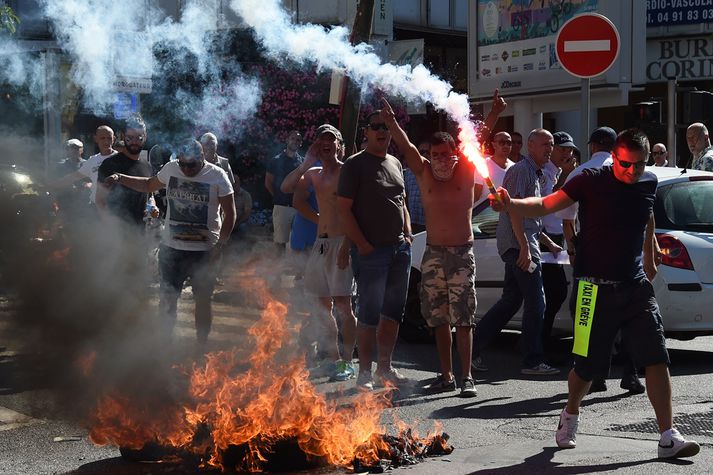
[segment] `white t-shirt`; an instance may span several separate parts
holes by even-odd
[[[222,223],[219,208],[219,198],[233,193],[233,188],[225,171],[220,167],[207,162],[195,177],[186,177],[180,169],[177,160],[165,164],[156,176],[160,182],[166,185],[167,212],[162,239],[162,243],[175,249],[193,251],[209,251],[218,240]]]
[[[92,184],[90,195],[90,203],[95,204],[95,199],[97,186],[98,170],[103,161],[118,152],[113,151],[113,152],[107,155],[102,155],[99,153],[93,155],[83,162],[78,170],[82,174],[91,180]]]
[[[493,161],[491,157],[487,157],[485,161],[489,172],[489,176],[495,188],[501,187],[507,170],[510,167],[516,163],[507,158],[506,160],[505,168],[501,168],[500,165]],[[483,187],[480,198],[475,200],[477,204],[485,200],[490,192],[485,185],[484,180],[476,170],[475,175],[475,183],[483,185]]]
[[[574,177],[582,173],[582,171],[586,169],[599,168],[612,164],[613,162],[612,156],[610,152],[595,152],[592,156],[589,161],[582,163],[571,172],[565,181],[565,184],[571,180]],[[575,202],[574,204],[556,213],[557,218],[573,220],[576,218],[578,210],[578,203]]]

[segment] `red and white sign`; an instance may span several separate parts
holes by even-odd
[[[609,69],[618,57],[620,42],[619,34],[615,26],[608,18],[596,13],[587,13],[574,17],[565,23],[559,30],[556,41],[556,50],[559,63],[568,73],[581,78],[591,78],[604,73]]]

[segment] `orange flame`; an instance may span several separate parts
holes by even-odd
[[[310,460],[321,460],[330,465],[349,467],[355,459],[365,464],[376,463],[389,448],[383,438],[384,428],[380,423],[381,414],[390,404],[385,393],[362,392],[344,402],[345,398],[327,399],[311,382],[302,357],[286,357],[285,354],[294,354],[294,348],[289,348],[292,328],[287,324],[287,306],[271,298],[263,283],[258,290],[260,295],[267,295],[267,304],[259,320],[249,331],[257,346],[249,358],[247,370],[241,370],[246,363],[236,350],[207,354],[204,366],[194,366],[190,374],[189,397],[191,402],[184,407],[168,406],[159,410],[136,407],[136,403],[115,393],[100,400],[90,433],[91,440],[97,444],[112,444],[138,450],[148,442],[179,449],[198,456],[204,466],[230,470],[260,471],[277,442],[287,439],[294,440]],[[225,451],[232,446],[246,447],[244,458],[234,466],[226,466]]]

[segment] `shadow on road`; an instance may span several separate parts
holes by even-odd
[[[568,475],[585,474],[603,472],[612,472],[630,467],[634,467],[654,463],[658,463],[683,466],[692,464],[693,462],[686,460],[677,460],[665,461],[654,458],[654,459],[639,460],[626,462],[604,463],[593,465],[583,465],[573,466],[560,463],[553,460],[556,453],[563,449],[551,447],[544,447],[542,452],[538,453],[526,458],[520,463],[513,465],[491,469],[485,469],[472,472],[468,475],[517,475],[521,474],[526,475],[541,474]]]

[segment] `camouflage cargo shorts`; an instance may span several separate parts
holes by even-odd
[[[454,326],[473,326],[476,307],[475,272],[475,261],[471,243],[459,246],[427,246],[422,260],[421,269],[422,274],[421,287],[421,303],[422,315],[430,327],[435,327],[447,324]]]

